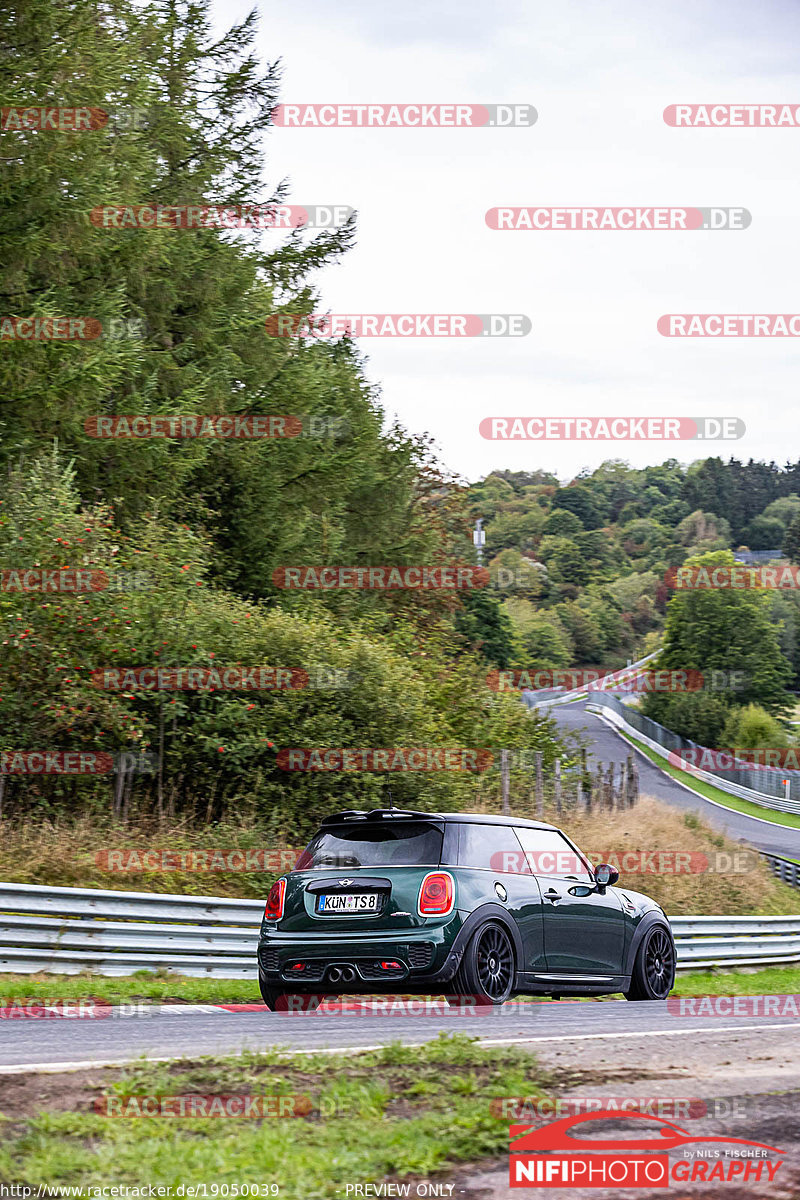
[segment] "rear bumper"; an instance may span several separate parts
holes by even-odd
[[[406,991],[427,991],[432,984],[443,984],[450,981],[458,968],[462,951],[458,936],[463,921],[457,912],[448,923],[400,933],[375,934],[299,935],[271,931],[261,935],[258,950],[259,974],[269,987],[291,986],[297,992],[319,990],[321,985],[329,983],[357,992],[395,991],[400,983]],[[328,975],[337,968],[351,968],[354,979],[330,981]],[[398,963],[398,969],[383,969],[381,963]],[[298,963],[304,964],[302,971],[295,968]]]

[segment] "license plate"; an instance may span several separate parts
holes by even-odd
[[[317,913],[332,914],[368,913],[379,911],[380,897],[379,893],[352,893],[348,894],[323,894],[319,897]]]

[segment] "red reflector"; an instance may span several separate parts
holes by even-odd
[[[301,962],[292,965],[291,970],[296,971],[301,971],[305,969],[305,964]]]
[[[421,885],[418,908],[420,915],[447,915],[452,909],[454,905],[454,885],[452,877],[446,872],[435,872],[426,876]]]
[[[381,962],[381,968],[385,970],[396,969],[402,969],[400,963],[395,961],[390,961],[386,962]]]

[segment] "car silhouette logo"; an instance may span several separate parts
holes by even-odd
[[[641,1120],[662,1125],[655,1136],[631,1139],[617,1136],[608,1140],[569,1134],[569,1130],[575,1125],[598,1120],[620,1120],[621,1113],[608,1110],[570,1116],[542,1127],[518,1124],[510,1126],[510,1153],[561,1150],[580,1152],[588,1150],[667,1150],[678,1146],[699,1142],[709,1142],[753,1146],[780,1154],[786,1153],[773,1146],[748,1140],[715,1135],[693,1136],[687,1131],[669,1122],[646,1113],[626,1112],[623,1119]]]

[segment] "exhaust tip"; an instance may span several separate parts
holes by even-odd
[[[352,982],[355,980],[356,976],[355,970],[351,967],[345,967],[341,969],[341,977],[344,982]]]
[[[342,977],[342,971],[337,967],[332,967],[328,973],[328,977],[331,982],[338,982]]]

